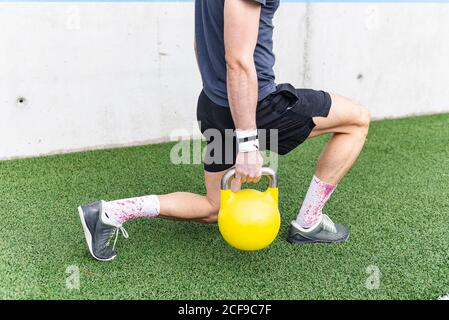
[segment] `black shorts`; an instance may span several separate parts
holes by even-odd
[[[331,96],[327,92],[308,89],[295,89],[291,84],[279,84],[274,92],[258,103],[256,115],[257,127],[259,131],[260,150],[270,150],[282,155],[286,154],[304,142],[308,137],[315,126],[312,117],[328,117],[331,105]],[[212,102],[203,91],[199,97],[197,109],[197,119],[202,133],[207,141],[207,147],[204,159],[204,169],[209,172],[217,172],[226,170],[232,167],[235,162],[237,145],[234,132],[235,126],[231,115],[230,108],[219,106]]]

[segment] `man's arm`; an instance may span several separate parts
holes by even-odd
[[[258,96],[258,81],[254,59],[254,52],[257,42],[259,27],[259,23],[261,8],[260,4],[255,1],[241,0],[225,0],[224,15],[224,32],[225,54],[227,66],[227,85],[228,99],[232,115],[237,132],[246,132],[257,129],[256,122],[256,112]],[[256,182],[260,179],[261,173],[262,159],[258,150],[249,152],[239,152],[236,162],[236,179],[242,182]]]
[[[226,0],[224,11],[224,33],[225,51],[227,67],[227,81],[228,97],[234,122],[237,129],[244,130],[256,129],[256,110],[258,94],[258,82],[254,59],[254,52],[257,41],[259,27],[260,11],[260,5],[256,1],[240,0]]]

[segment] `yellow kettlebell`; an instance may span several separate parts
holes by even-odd
[[[230,188],[231,181],[235,176],[235,169],[232,169],[223,176],[221,183],[221,206],[218,217],[218,224],[220,232],[227,243],[231,246],[237,249],[247,251],[253,251],[262,249],[270,245],[274,240],[279,232],[280,224],[280,215],[278,207],[278,183],[277,176],[274,170],[265,166],[262,170],[262,175],[269,177],[269,186],[267,190],[263,192],[251,189],[245,189],[235,193]]]

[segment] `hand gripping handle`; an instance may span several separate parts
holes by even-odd
[[[272,168],[268,167],[263,167],[262,170],[262,174],[263,176],[267,176],[269,180],[269,187],[272,188],[277,188],[278,186],[278,178],[276,173]],[[224,190],[229,190],[232,181],[235,177],[235,167],[224,174],[221,181],[221,189]]]

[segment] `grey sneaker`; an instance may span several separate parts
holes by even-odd
[[[103,209],[103,205],[104,201],[100,201],[85,205],[81,205],[78,209],[79,214],[83,228],[86,241],[91,255],[96,259],[100,261],[108,261],[112,260],[116,257],[115,246],[119,231],[121,231],[124,237],[128,239],[128,235],[126,231],[122,226],[109,218]],[[115,235],[115,239],[113,245],[111,246],[110,242]]]
[[[296,221],[292,221],[288,231],[288,241],[293,244],[327,243],[338,243],[347,241],[349,237],[349,231],[347,227],[343,225],[339,224],[335,224],[327,215],[323,214],[320,220],[315,225],[310,228],[306,229],[302,228]]]

